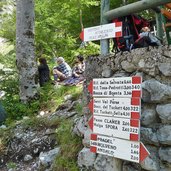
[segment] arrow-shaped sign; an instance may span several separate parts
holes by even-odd
[[[89,92],[95,97],[130,97],[128,98],[135,97],[141,97],[142,93],[141,92],[141,84],[142,80],[141,77],[137,76],[132,76],[134,77],[125,77],[111,78],[93,79],[93,81],[91,81],[88,87]]]
[[[149,152],[141,142],[130,141],[122,139],[110,137],[95,134],[91,134],[90,147],[90,151],[94,153],[97,153],[106,155],[134,162],[138,163],[142,162],[145,158],[149,156]]]
[[[121,138],[134,141],[138,141],[140,137],[139,135],[140,133],[140,121],[138,120],[128,119],[124,118],[108,117],[104,116],[100,116],[96,115],[98,116],[94,116],[89,120],[89,124],[88,122],[90,128],[93,132],[94,133],[101,134],[109,136]]]
[[[141,99],[139,98],[93,98],[90,102],[88,106],[90,110],[93,114],[94,115],[98,115],[111,116],[118,117],[135,119],[139,119],[140,118],[141,104]]]
[[[117,37],[122,37],[122,22],[114,22],[116,23],[112,23],[98,26],[82,29],[84,30],[80,33],[80,36],[81,40],[86,42],[87,41],[92,41],[106,39]]]

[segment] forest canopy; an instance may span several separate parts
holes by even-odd
[[[79,33],[81,32],[83,26],[84,28],[88,27],[95,26],[100,24],[100,0],[63,0],[61,4],[61,0],[35,0],[35,36],[36,54],[38,58],[43,54],[50,57],[50,59],[55,56],[64,56],[69,63],[73,60],[74,56],[80,53],[85,54],[83,55],[95,54],[99,53],[99,45],[98,47],[99,42],[94,42],[97,44],[91,43],[87,48],[80,49],[81,41],[79,37]],[[15,4],[13,13],[5,13],[1,14],[3,17],[1,24],[0,37],[7,38],[11,42],[15,44],[15,32],[16,28],[15,25],[16,19]],[[122,6],[122,0],[115,0],[110,2],[110,8],[113,9],[117,7]],[[4,4],[8,2],[8,5],[16,3],[12,1],[0,1],[0,7],[3,7]],[[128,0],[129,3],[135,2],[135,0]]]

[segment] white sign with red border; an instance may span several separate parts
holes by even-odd
[[[109,136],[121,138],[134,141],[139,141],[140,136],[140,121],[138,120],[129,119],[123,118],[111,117],[96,115],[98,116],[92,116],[92,117],[89,121],[89,123],[88,123],[93,132],[94,133],[101,134]]]
[[[91,134],[90,147],[90,151],[94,153],[97,153],[114,157],[133,162],[139,163],[143,161],[148,155],[149,157],[149,152],[141,142],[130,141],[117,138],[109,137],[95,134]]]
[[[142,95],[141,90],[141,86],[142,78],[138,76],[134,76],[132,77],[127,77],[109,78],[105,78],[93,79],[93,81],[91,81],[88,87],[89,92],[95,97],[129,97],[127,98],[136,97],[141,97]]]
[[[110,116],[126,118],[136,119],[140,119],[141,105],[141,99],[139,98],[93,98],[90,102],[88,106],[90,110],[93,114],[94,115],[99,115]]]
[[[122,22],[114,22],[116,23],[112,23],[98,26],[86,28],[81,32],[80,37],[83,41],[87,42],[88,41],[92,41],[106,39],[117,37],[122,37]]]

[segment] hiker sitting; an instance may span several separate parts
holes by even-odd
[[[54,67],[53,70],[54,80],[55,82],[59,81],[63,81],[69,77],[71,76],[72,72],[71,68],[65,61],[63,57],[58,57],[56,60],[56,61],[58,65],[59,66]]]
[[[160,41],[156,36],[151,33],[149,27],[143,27],[140,34],[139,33],[139,38],[135,41],[134,46],[134,48],[138,48],[152,46],[158,46],[162,45]]]
[[[76,85],[84,80],[83,74],[85,69],[85,67],[84,58],[81,56],[77,56],[77,58],[75,62],[75,64],[72,70],[72,77],[71,77],[64,81],[64,85]]]
[[[39,58],[39,61],[40,65],[38,67],[39,79],[39,83],[41,87],[47,82],[50,80],[50,71],[45,58],[41,57],[43,58]]]
[[[72,70],[72,76],[78,78],[76,77],[80,77],[83,73],[85,69],[85,67],[84,58],[81,56],[77,56],[77,58],[75,62],[75,65]]]

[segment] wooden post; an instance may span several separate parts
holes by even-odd
[[[109,23],[108,22],[108,20],[104,17],[104,13],[108,11],[109,11],[110,7],[110,0],[101,0],[101,25]],[[109,41],[107,38],[106,40],[102,40],[100,41],[101,51],[101,55],[107,55],[109,52]]]

